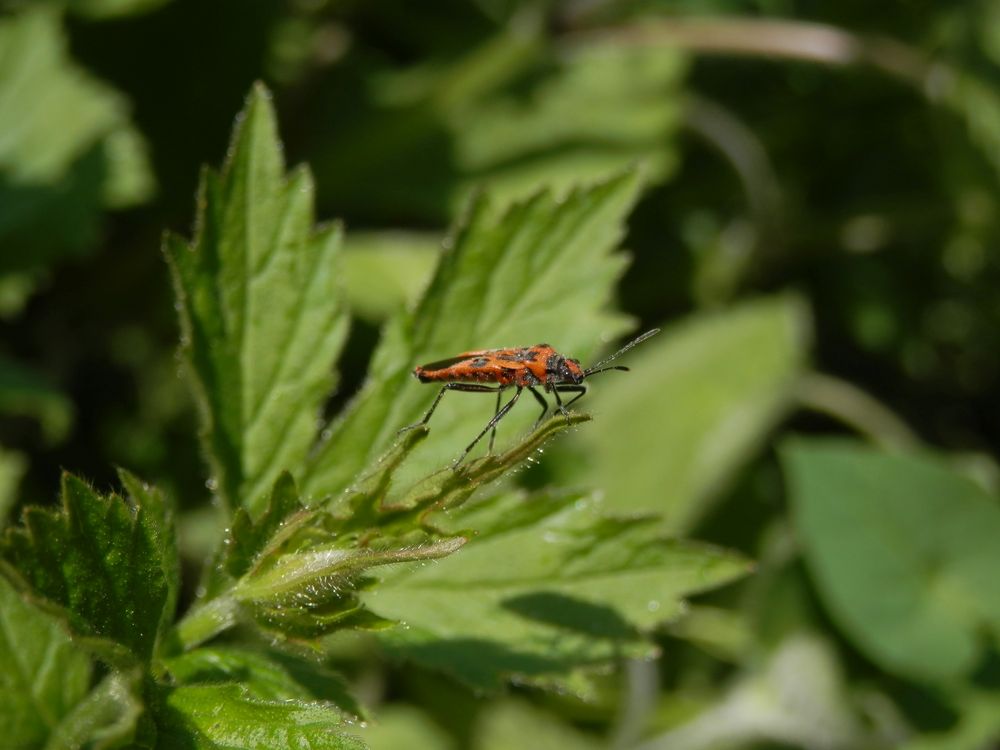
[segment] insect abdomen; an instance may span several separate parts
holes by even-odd
[[[429,369],[425,367],[417,367],[414,371],[414,375],[422,382],[447,382],[494,383],[505,385],[513,383],[517,371],[486,363],[478,368],[465,363],[464,365],[438,369]]]

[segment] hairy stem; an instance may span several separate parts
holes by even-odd
[[[238,602],[228,593],[198,605],[192,609],[182,618],[168,635],[165,647],[168,654],[179,653],[190,650],[207,641],[236,624],[238,612]]]

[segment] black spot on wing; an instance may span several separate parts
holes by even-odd
[[[531,349],[520,349],[502,353],[496,355],[497,359],[513,362],[524,363],[536,361],[537,353]]]

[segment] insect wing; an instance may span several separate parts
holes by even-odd
[[[473,361],[479,359],[485,359],[489,360],[496,352],[502,350],[478,350],[463,353],[450,358],[439,360],[419,366],[421,370],[432,372],[444,370],[456,367],[467,367],[471,366]]]

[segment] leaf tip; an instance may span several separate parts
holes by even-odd
[[[253,101],[260,101],[269,102],[273,99],[273,95],[268,86],[261,80],[257,80],[252,84],[250,93],[248,96],[248,104]]]
[[[288,491],[297,494],[297,488],[294,477],[289,470],[285,469],[280,472],[275,482],[272,493],[276,493],[280,491]]]
[[[81,479],[73,474],[69,471],[64,469],[61,473],[60,484],[61,495],[65,498],[72,492],[76,491],[85,490],[89,491],[90,487]]]
[[[115,466],[115,472],[119,480],[124,487],[131,483],[141,484],[141,480],[134,474],[124,467],[119,466]]]
[[[242,110],[237,116],[237,121],[252,121],[257,118],[273,121],[275,120],[273,96],[268,87],[262,81],[256,81],[251,87]]]
[[[278,134],[277,116],[274,107],[273,98],[268,88],[259,81],[252,86],[242,109],[236,116],[226,160],[222,171],[224,178],[232,172],[235,166],[255,152],[262,157],[259,168],[270,175],[275,181],[284,169],[282,147]],[[199,192],[199,205],[210,193],[210,183],[211,171],[203,171],[202,188]]]

